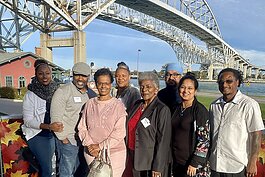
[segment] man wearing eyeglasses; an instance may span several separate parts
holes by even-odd
[[[174,109],[178,103],[179,104],[181,101],[181,99],[178,92],[178,84],[181,78],[181,77],[183,70],[181,66],[177,63],[170,63],[166,65],[165,74],[165,79],[166,87],[158,92],[158,98],[170,108],[171,114],[173,114]]]
[[[261,115],[261,111],[258,103],[253,99],[243,94],[238,89],[243,80],[240,71],[230,68],[226,68],[219,73],[217,82],[222,96],[213,102],[210,106],[209,114],[210,112],[211,138],[211,143],[210,158],[209,158],[211,170],[211,177],[254,177],[257,173],[257,168],[256,163],[261,143],[261,132],[264,128]]]

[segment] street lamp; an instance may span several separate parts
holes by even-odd
[[[137,62],[137,79],[139,75],[139,73],[138,68],[139,70],[138,66],[139,68],[139,58],[141,50],[139,49],[138,49]]]

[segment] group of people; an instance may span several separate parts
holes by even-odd
[[[31,150],[39,162],[40,166],[40,173],[42,177],[52,177],[52,157],[56,150],[59,164],[59,176],[63,177],[80,176],[87,176],[91,162],[98,157],[102,150],[108,146],[110,159],[113,171],[113,177],[182,177],[195,176],[199,177],[208,176],[217,177],[253,177],[258,173],[256,164],[261,140],[261,132],[264,128],[258,103],[251,98],[241,93],[238,88],[242,82],[242,77],[239,71],[231,68],[226,68],[219,73],[217,82],[222,96],[214,101],[210,106],[209,111],[195,98],[199,85],[198,81],[192,73],[183,74],[182,68],[176,63],[167,64],[165,74],[166,87],[160,90],[158,75],[152,72],[141,72],[138,77],[139,89],[130,85],[130,71],[128,66],[123,62],[118,63],[114,78],[110,70],[103,68],[96,71],[94,78],[98,93],[93,92],[87,85],[90,75],[90,67],[85,63],[76,63],[73,67],[73,82],[60,86],[51,79],[51,69],[45,60],[37,60],[35,64],[35,76],[29,86],[23,102],[23,116],[24,122],[22,129]],[[116,88],[112,87],[115,78]],[[86,161],[81,161],[83,156]]]

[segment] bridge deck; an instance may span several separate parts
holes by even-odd
[[[187,32],[197,37],[208,44],[212,46],[222,46],[222,39],[217,35],[213,32],[191,18],[184,15],[176,9],[175,9],[164,3],[157,0],[143,0],[139,1],[135,0],[117,0],[116,3],[118,3],[127,7],[138,11],[143,13],[154,17],[169,24],[174,26]]]

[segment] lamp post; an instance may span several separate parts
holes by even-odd
[[[138,71],[139,67],[138,69],[139,65],[139,59],[141,50],[139,49],[138,49],[137,62],[137,79],[139,75],[139,69]]]

